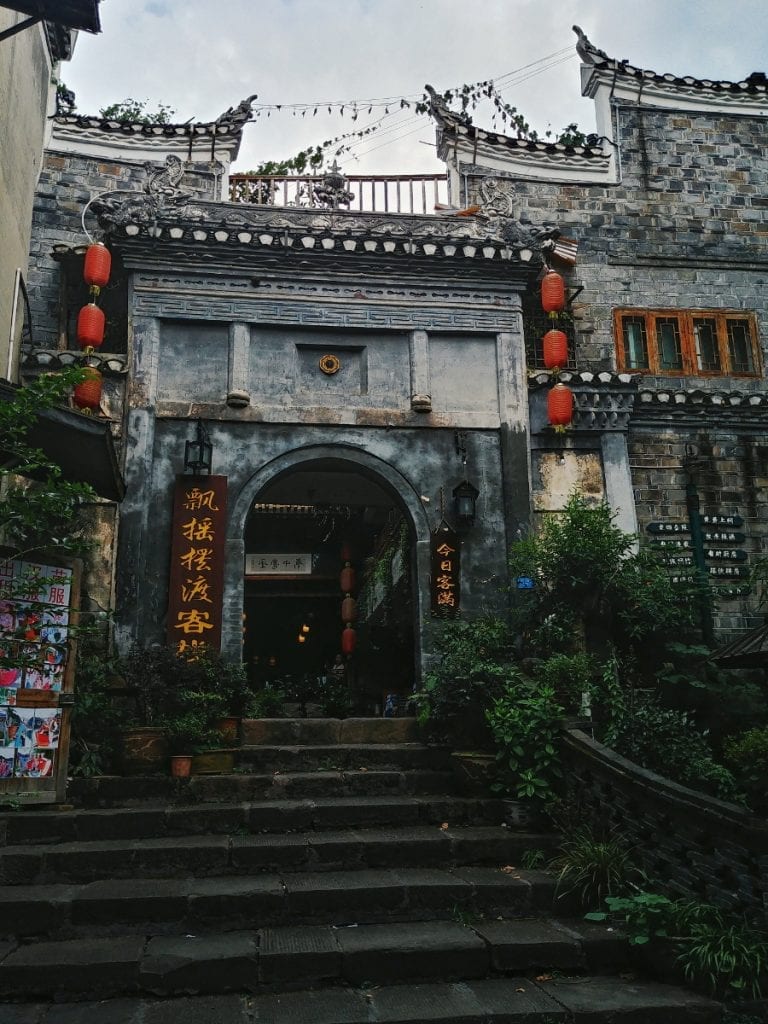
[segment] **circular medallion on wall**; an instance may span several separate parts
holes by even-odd
[[[319,367],[322,372],[327,375],[332,375],[338,372],[341,367],[340,359],[336,355],[330,354],[324,354],[319,361]]]

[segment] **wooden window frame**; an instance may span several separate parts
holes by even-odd
[[[763,376],[763,369],[756,316],[754,312],[730,309],[651,309],[622,308],[614,310],[614,336],[618,371],[629,373],[643,373],[656,376],[690,376],[714,378],[729,377],[759,378]],[[672,319],[678,322],[682,367],[673,369],[662,369],[656,331],[656,322]],[[728,322],[738,320],[747,324],[754,368],[751,373],[732,369],[729,343]],[[717,346],[720,368],[715,370],[703,370],[699,368],[696,346],[695,323],[699,319],[715,321]],[[643,321],[647,344],[648,366],[643,367],[628,366],[625,356],[624,335],[624,318],[631,318]]]

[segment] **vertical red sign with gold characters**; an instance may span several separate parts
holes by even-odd
[[[220,650],[225,548],[227,478],[223,476],[178,476],[175,482],[167,633],[168,643],[178,654],[192,653],[204,646],[215,652]]]
[[[460,541],[456,533],[444,525],[431,534],[431,610],[433,615],[443,618],[453,618],[458,615],[460,608]]]

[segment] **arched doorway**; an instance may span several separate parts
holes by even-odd
[[[419,675],[418,529],[394,473],[382,474],[374,461],[361,454],[324,450],[292,457],[260,473],[260,486],[254,487],[244,520],[243,659],[253,682],[290,694],[294,702],[320,706],[328,713],[374,714],[384,711],[389,693],[403,704]]]

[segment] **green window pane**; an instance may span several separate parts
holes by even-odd
[[[649,369],[647,340],[644,319],[639,317],[622,317],[623,335],[624,361],[626,369]]]
[[[679,325],[676,317],[658,317],[656,321],[656,336],[659,366],[661,370],[666,371],[682,370],[683,366]]]
[[[721,372],[721,367],[716,328],[716,320],[707,318],[693,320],[696,353],[698,368],[701,372]]]
[[[755,369],[749,324],[747,320],[727,319],[728,345],[731,371],[735,373],[754,373]]]

